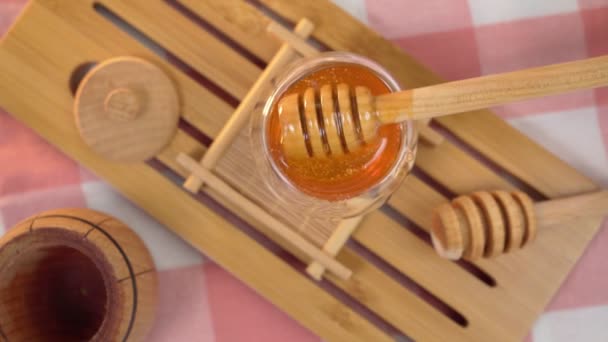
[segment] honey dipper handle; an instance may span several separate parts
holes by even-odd
[[[539,225],[545,228],[557,225],[561,225],[572,222],[573,227],[580,219],[601,220],[608,216],[608,190],[601,191],[560,199],[541,202],[535,205],[535,210]]]
[[[593,88],[608,85],[608,56],[602,56],[583,60],[479,77],[435,85],[379,96],[375,100],[375,108],[379,116],[380,121],[384,123],[398,122],[410,119],[421,119],[476,110],[532,98],[536,98],[581,89]]]

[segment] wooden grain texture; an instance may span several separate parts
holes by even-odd
[[[394,45],[386,42],[379,34],[369,29],[363,24],[342,10],[336,5],[323,0],[315,0],[303,2],[293,2],[278,0],[260,0],[261,3],[291,22],[295,22],[302,17],[306,17],[314,23],[316,28],[313,36],[318,39],[332,49],[350,51],[363,55],[378,62],[390,71],[399,81],[403,87],[408,88],[436,83],[441,80],[431,72],[411,57],[403,53],[401,49]]]
[[[271,22],[267,28],[267,32],[270,33],[281,41],[283,42],[299,53],[302,57],[312,57],[318,54],[319,52],[316,48],[312,47],[307,41],[308,35],[305,36],[297,34],[298,29],[298,25],[295,26],[293,32],[281,24],[275,22]],[[300,19],[306,22],[311,26],[309,27],[314,28],[313,24],[306,18]],[[311,28],[311,33],[313,30]]]
[[[426,303],[389,276],[385,274],[370,262],[360,256],[349,247],[345,247],[338,255],[338,260],[343,263],[354,272],[352,277],[347,281],[343,281],[336,277],[328,277],[328,279],[354,298],[369,308],[382,318],[410,336],[416,336],[419,340],[439,341],[451,338],[466,340],[467,336],[477,336],[481,337],[488,333],[482,329],[475,328],[473,333],[464,334],[457,324],[439,311]],[[242,216],[261,232],[270,237],[285,249],[290,251],[302,261],[309,262],[308,258],[290,247],[290,243],[281,239],[273,234],[266,226],[264,222],[257,221],[252,217]],[[225,201],[222,195],[205,188],[205,191],[232,211],[239,212],[240,208]],[[170,150],[166,150],[163,158],[169,160],[175,159]],[[416,308],[404,312],[403,307]],[[183,178],[188,175],[187,171],[182,174]],[[430,328],[429,324],[434,327],[442,327],[438,329]],[[432,319],[432,323],[425,322],[428,319]],[[378,228],[384,226],[379,224]],[[178,133],[179,136],[184,133]]]
[[[368,215],[354,235],[357,241],[409,277],[450,306],[456,309],[474,324],[485,315],[493,316],[494,323],[484,321],[485,325],[503,324],[512,329],[514,321],[509,322],[507,318],[510,314],[504,290],[491,288],[465,271],[452,262],[436,257],[433,250],[426,241],[422,240],[390,218],[375,212]],[[467,295],[474,292],[475,296]],[[381,226],[383,229],[374,229]],[[450,286],[446,287],[447,282]]]
[[[228,183],[240,188],[242,193],[253,200],[270,213],[279,217],[294,229],[308,238],[318,246],[322,246],[329,237],[338,223],[337,219],[333,220],[312,216],[311,213],[315,208],[298,209],[294,204],[282,201],[277,201],[275,196],[257,171],[252,148],[248,134],[241,134],[233,140],[232,144],[226,151],[224,157],[220,159],[215,171]]]
[[[358,216],[352,218],[344,219],[340,222],[322,246],[322,250],[329,255],[333,257],[342,249],[358,226],[364,216]],[[325,271],[325,267],[315,260],[306,268],[306,271],[310,276],[319,281],[321,280],[322,276]]]
[[[528,249],[509,255],[504,255],[491,261],[479,260],[475,264],[493,278],[501,288],[505,288],[510,296],[521,298],[520,302],[532,302],[547,303],[557,288],[557,284],[565,275],[564,268],[571,267],[582,252],[585,241],[589,241],[597,230],[598,226],[583,224],[577,232],[577,237],[569,241],[566,235],[567,228],[563,227],[554,231],[553,236],[544,236]],[[423,229],[428,231],[431,227],[430,213],[434,207],[449,200],[428,186],[410,176],[401,188],[391,197],[389,204]],[[393,260],[398,268],[403,267],[402,263],[415,257],[408,248],[396,248],[389,252],[384,247],[396,240],[407,240],[415,237],[393,220],[383,219],[384,224],[380,224],[374,220],[366,219],[355,235],[356,239],[378,253],[394,253]],[[467,289],[460,293],[458,289],[444,289],[437,287],[432,293],[444,299],[453,296],[466,296]],[[418,280],[425,287],[431,289],[437,284],[433,273],[423,272]],[[536,277],[539,271],[549,279],[556,279],[552,286],[547,282],[530,282],[526,277]],[[552,258],[565,256],[569,262],[558,267],[552,267]],[[477,280],[464,276],[450,275],[452,281],[468,283]],[[482,176],[479,180],[479,188],[491,189],[492,179],[485,181]],[[564,250],[554,249],[551,246],[561,240]],[[433,264],[438,261],[430,258],[424,262]],[[521,324],[531,317],[522,315]],[[446,268],[442,272],[450,274],[451,270]],[[374,214],[379,221],[381,214]],[[444,169],[449,165],[443,165]]]
[[[271,80],[288,64],[298,57],[297,52],[289,44],[283,44],[279,50],[266,67],[237,107],[216,138],[211,147],[200,162],[203,167],[209,170],[213,170],[232,142],[242,131],[246,129],[251,117],[252,112],[260,100],[271,83]],[[314,28],[314,25],[306,19],[301,19],[294,29],[294,34],[304,37],[308,37]],[[203,182],[192,174],[184,183],[184,187],[192,192],[198,192]]]
[[[0,324],[4,338],[11,341],[30,340],[48,341],[56,340],[124,341],[123,340],[143,341],[154,321],[157,299],[157,281],[156,270],[151,256],[142,240],[123,223],[105,214],[87,209],[61,209],[43,212],[22,221],[0,240],[0,266],[2,270],[0,281]],[[52,299],[60,297],[60,302]],[[67,327],[64,322],[71,322]]]
[[[473,191],[491,188],[506,189],[516,189],[516,187],[494,172],[481,162],[465,152],[449,141],[446,141],[437,146],[427,146],[420,143],[416,161],[416,165],[434,180],[451,192],[458,194],[468,193]],[[449,173],[444,171],[449,169]]]
[[[463,333],[457,324],[426,303],[387,275],[378,269],[371,263],[346,247],[338,254],[338,260],[342,262],[353,271],[353,276],[347,281],[342,281],[335,277],[329,277],[328,279],[387,321],[408,334],[423,340],[443,340],[457,336],[465,341],[468,336],[487,336],[486,327],[476,328],[466,335],[462,335]],[[290,243],[273,234],[266,226],[264,222],[257,221],[254,217],[248,217],[236,206],[225,201],[222,195],[208,189],[204,189],[207,193],[231,210],[238,213],[260,231],[277,242],[284,248],[290,251],[301,260],[305,262],[311,262],[308,258],[292,248]],[[382,235],[391,230],[385,223],[391,220],[378,213],[383,219],[375,221],[376,225],[372,228]],[[451,328],[444,330],[429,329],[426,319],[432,319],[434,325]],[[163,155],[163,160],[174,160],[176,156],[168,148]],[[458,279],[477,283],[478,280],[470,278],[460,269],[461,277]],[[413,316],[405,315],[402,309],[404,307],[416,308],[409,311]],[[397,230],[398,234],[394,235],[388,234],[388,238],[395,236],[408,239],[408,236],[400,237],[401,230]],[[182,173],[183,178],[190,173],[186,171]],[[174,170],[175,165],[167,164]],[[445,200],[438,195],[439,201]],[[178,136],[184,134],[178,132]]]
[[[208,1],[188,0],[178,0],[178,2],[185,6],[201,18],[225,34],[233,40],[253,53],[259,58],[267,62],[273,57],[280,47],[280,42],[270,37],[266,33],[267,27],[271,20],[250,4],[241,0],[212,0]]]
[[[94,151],[111,160],[124,161],[141,161],[149,159],[158,154],[162,148],[171,141],[177,129],[179,117],[179,104],[176,90],[172,82],[163,71],[156,66],[144,60],[132,57],[120,57],[104,61],[93,68],[81,82],[76,92],[74,106],[75,118],[81,137]]]
[[[208,186],[231,202],[238,206],[242,212],[246,213],[249,217],[254,217],[259,221],[265,222],[267,227],[275,234],[290,242],[292,246],[306,255],[312,260],[321,264],[334,274],[342,279],[347,279],[351,276],[352,272],[339,263],[332,257],[325,253],[319,248],[311,243],[304,237],[296,232],[263,209],[250,201],[215,175],[212,171],[206,169],[199,165],[197,161],[193,159],[184,153],[180,153],[177,157],[177,161],[194,175],[203,181]]]
[[[597,230],[599,221],[581,221],[577,226],[577,233],[569,241],[568,234],[572,234],[571,224],[563,224],[549,234],[539,233],[537,241],[526,249],[488,261],[482,260],[477,261],[476,265],[490,274],[499,286],[488,291],[483,289],[485,285],[454,264],[442,262],[438,259],[431,256],[432,252],[429,245],[406,230],[396,221],[383,217],[378,213],[374,213],[364,221],[355,234],[355,239],[394,266],[417,281],[422,286],[460,311],[472,321],[476,312],[484,312],[490,316],[497,317],[493,311],[497,308],[513,306],[521,308],[519,303],[537,303],[538,307],[530,306],[531,311],[522,310],[517,318],[510,316],[498,321],[501,325],[510,326],[510,332],[521,331],[524,335],[526,322],[531,322],[549,300],[556,289],[558,283],[562,281],[567,273],[563,270],[572,267],[586,244]],[[468,298],[467,303],[452,302],[459,298]],[[445,282],[452,284],[448,289],[442,286]],[[495,303],[496,307],[486,307],[489,302]],[[509,301],[499,305],[504,300]]]
[[[373,111],[378,113],[379,122],[386,123],[400,122],[410,119],[424,119],[488,108],[492,107],[530,99],[608,85],[608,55],[586,59],[525,69],[504,73],[488,75],[406,90],[399,92],[377,96],[374,100]]]
[[[236,98],[244,97],[261,72],[254,64],[205,31],[200,29],[193,23],[187,20],[176,10],[163,1],[132,0],[128,1],[114,0],[105,0],[101,3],[139,29],[146,35],[213,82]]]
[[[410,336],[415,336],[422,340],[435,340],[440,341],[457,336],[464,341],[469,336],[483,336],[487,333],[482,329],[476,330],[470,335],[465,335],[454,321],[430,306],[389,276],[385,274],[370,262],[360,256],[349,247],[345,247],[338,255],[338,260],[343,263],[355,273],[348,281],[343,281],[336,277],[329,277],[328,279],[364,305],[368,307],[382,318]],[[222,196],[209,189],[203,190],[232,211],[236,212],[253,225],[262,233],[271,238],[285,249],[290,251],[303,262],[311,262],[308,258],[298,251],[291,248],[291,244],[272,233],[266,226],[264,222],[257,221],[254,217],[248,217],[236,206],[226,201]],[[170,149],[166,149],[163,155],[163,160],[174,160],[176,157]],[[188,171],[180,172],[174,165],[166,164],[184,177],[190,173]],[[432,326],[444,328],[437,330],[428,327],[427,318],[432,318]],[[403,312],[402,307],[409,307],[414,309]],[[178,137],[184,133],[178,132]]]
[[[72,70],[85,60],[102,58],[112,54],[80,33],[72,31],[71,24],[52,11],[54,2],[37,1],[29,5],[24,16],[12,29],[12,34],[2,42],[0,50],[0,68],[4,76],[0,93],[0,101],[5,108],[45,138],[55,143],[62,151],[75,158],[119,189],[125,195],[197,248],[203,250],[221,265],[296,319],[303,325],[329,340],[344,341],[391,341],[388,336],[301,275],[260,245],[175,185],[147,165],[140,163],[125,164],[109,162],[89,153],[78,135],[71,118],[72,97],[65,85]],[[22,92],[42,94],[35,101],[19,97]],[[62,37],[62,45],[50,44],[56,36]],[[165,210],[167,198],[174,204],[171,210]],[[51,117],[43,115],[48,112],[59,113]],[[129,50],[114,47],[122,54]],[[276,286],[277,282],[282,285],[279,292]],[[54,8],[60,12],[67,7]],[[29,68],[35,64],[40,68]],[[96,14],[88,14],[94,19]],[[27,63],[22,57],[27,56]]]
[[[49,30],[59,36],[64,35],[83,44],[76,55],[73,51],[52,49],[49,45],[54,43],[53,39],[41,42],[40,49],[44,51],[48,50],[54,52],[54,58],[60,58],[73,63],[74,70],[80,63],[95,61],[99,62],[113,57],[129,55],[146,59],[167,72],[175,83],[180,99],[181,117],[201,131],[210,136],[215,136],[232,113],[233,109],[228,103],[216,96],[208,89],[200,86],[192,79],[129,35],[101,15],[93,11],[93,1],[71,1],[63,3],[58,7],[54,1],[38,1],[39,12],[46,8],[46,15],[60,21],[57,27],[47,27],[45,22],[40,22],[41,30]],[[59,76],[65,79],[64,83],[68,85],[70,73]],[[95,41],[93,45],[89,40]]]
[[[171,66],[151,53],[137,42],[98,15],[90,15],[91,8],[83,2],[71,2],[58,8],[52,7],[47,1],[41,4],[52,9],[54,13],[60,13],[72,25],[77,25],[80,31],[105,49],[100,49],[96,46],[84,50],[80,57],[86,60],[97,60],[99,55],[110,57],[110,53],[118,54],[131,53],[138,56],[144,56],[149,60],[162,67],[171,75],[180,91],[182,110],[182,117],[194,125],[204,133],[211,137],[215,137],[228,119],[233,109],[224,102],[213,96],[204,88],[198,86],[188,78]],[[246,153],[237,153],[234,160],[239,169],[230,169],[240,171],[233,174],[237,180],[246,179],[252,186],[254,192],[256,187],[261,189],[263,185],[260,180],[254,181],[258,176],[256,172],[252,172],[255,167],[250,154]],[[304,235],[320,246],[324,242],[331,232],[333,225],[316,219],[317,223],[309,226],[312,233]],[[294,212],[294,219],[287,222],[298,222],[298,227],[304,220],[301,213]],[[270,197],[261,197],[261,202],[269,205],[273,205]],[[243,140],[243,146],[248,146],[248,140]],[[169,163],[174,163],[164,159],[162,160]],[[244,185],[245,190],[251,188]],[[243,154],[247,157],[241,160]],[[107,31],[111,34],[103,34]],[[68,56],[74,60],[74,56]],[[230,176],[227,172],[224,176]]]
[[[587,194],[549,201],[546,201],[535,204],[535,211],[539,223],[544,229],[565,224],[572,225],[583,219],[596,220],[601,220],[608,215],[608,191],[604,190]]]
[[[4,76],[0,83],[0,103],[47,139],[106,179],[127,196],[196,247],[203,250],[222,265],[305,326],[328,340],[389,340],[388,336],[361,316],[339,302],[195,199],[188,196],[156,171],[144,164],[122,165],[90,155],[79,140],[70,117],[71,98],[66,86],[72,70],[84,62],[99,61],[118,55],[133,55],[150,60],[167,72],[176,83],[182,104],[182,117],[209,137],[215,137],[233,110],[231,106],[183,74],[92,10],[92,1],[64,2],[41,0],[34,2],[0,49],[0,68]],[[443,315],[375,265],[347,246],[338,255],[338,259],[354,271],[352,279],[344,282],[329,276],[330,281],[397,329],[418,340],[486,340],[492,338],[520,340],[556,290],[599,226],[599,221],[590,219],[580,223],[575,235],[567,226],[557,225],[550,235],[539,232],[538,240],[530,248],[488,261],[482,260],[474,264],[496,281],[497,287],[491,287],[453,263],[434,257],[430,245],[405,228],[399,215],[403,215],[426,231],[430,228],[430,210],[446,198],[419,178],[410,177],[389,202],[391,210],[373,213],[363,221],[355,235],[355,240],[464,316],[470,324],[465,329]],[[491,114],[481,113],[454,116],[453,122],[439,120],[440,124],[502,167],[525,181],[532,188],[550,197],[588,191],[596,187],[590,181]],[[305,15],[316,25],[315,36],[330,48],[356,51],[381,63],[394,73],[407,88],[439,82],[432,73],[331,4],[318,0],[304,3],[264,0],[266,4],[294,23]],[[515,189],[515,187],[447,139],[435,148],[421,144],[417,166],[438,184],[455,193],[466,193],[485,188]],[[206,16],[222,18],[223,31],[244,47],[248,36],[240,33],[246,20],[256,21],[251,27],[264,27],[269,19],[246,3],[242,22],[236,10],[228,20],[224,8]],[[133,16],[147,35],[178,50],[181,59],[193,62],[202,51],[184,51],[196,47],[180,38],[174,42],[153,26],[159,15],[144,9]],[[158,159],[181,175],[184,171],[173,161],[176,154],[183,151],[197,158],[205,152],[203,145],[179,130],[176,137],[161,153]],[[107,5],[129,21],[130,12],[144,2],[122,2],[114,0]],[[219,68],[211,73],[216,81],[224,77],[234,83],[240,76],[225,68]],[[285,242],[268,232],[263,223],[247,218],[253,226],[285,247]],[[228,182],[246,191],[250,183],[241,183],[246,176],[239,175]],[[200,28],[179,22],[181,28],[192,30],[187,36],[196,38]],[[232,211],[239,211],[236,207],[221,201],[221,194],[206,192]],[[228,92],[238,98],[250,84],[244,84]],[[23,93],[39,95],[34,102],[18,97]],[[248,71],[242,77],[253,82],[258,71]],[[540,180],[546,167],[552,168],[550,180]],[[166,198],[177,204],[174,210],[166,211]],[[558,181],[558,175],[572,176],[572,183]],[[196,70],[205,73],[203,62],[199,61]],[[172,9],[163,4],[152,4],[155,8]],[[180,20],[171,12],[169,22]],[[473,138],[464,135],[468,130],[475,133]],[[61,113],[50,117],[45,113]],[[190,222],[205,222],[195,226]]]
[[[542,194],[550,198],[561,197],[598,190],[597,186],[587,177],[583,175],[554,155],[548,152],[524,135],[512,129],[510,125],[498,117],[482,111],[477,111],[466,115],[456,115],[439,118],[436,120],[461,139],[488,158]]]

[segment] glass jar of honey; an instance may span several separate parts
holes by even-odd
[[[401,90],[398,82],[380,65],[362,56],[344,52],[329,52],[310,58],[302,59],[288,67],[273,79],[267,97],[253,112],[250,135],[252,147],[258,170],[267,186],[279,201],[286,202],[311,212],[317,211],[333,218],[345,218],[363,214],[382,205],[399,185],[412,168],[417,147],[417,134],[414,121],[379,126],[375,136],[360,147],[346,154],[297,158],[290,157],[282,148],[282,129],[278,116],[279,101],[287,95],[301,93],[308,88],[319,89],[322,85],[344,83],[352,87],[366,86],[374,96]]]

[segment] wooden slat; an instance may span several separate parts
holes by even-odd
[[[63,44],[55,44],[55,49],[65,50],[66,55],[77,55],[84,38],[73,32],[68,25],[45,8],[34,2],[27,9],[26,17],[15,26],[11,35],[2,44],[0,51],[0,67],[3,78],[0,84],[0,101],[7,110],[47,139],[54,142],[61,150],[75,158],[117,187],[128,198],[139,204],[142,208],[183,238],[208,255],[279,307],[287,311],[304,325],[329,340],[342,341],[391,341],[388,336],[319,288],[314,284],[240,231],[232,227],[222,218],[204,206],[147,165],[140,163],[111,163],[92,154],[79,137],[71,117],[72,99],[64,81],[74,65],[75,56],[66,60],[49,60],[46,54],[39,50],[46,48],[44,40],[53,41],[53,37],[61,37]],[[22,94],[38,94],[34,97],[23,97]],[[167,203],[171,203],[171,210],[167,210]],[[281,284],[281,291],[277,291],[277,284]]]
[[[251,62],[195,24],[187,20],[173,8],[163,1],[135,0],[103,0],[102,3],[125,20],[193,68],[204,75],[233,96],[239,99],[244,97],[261,72],[259,68]]]
[[[496,269],[502,269],[501,275],[503,279],[499,280],[510,294],[511,298],[520,306],[527,306],[535,311],[535,317],[542,313],[543,309],[550,301],[568,274],[567,270],[572,269],[583,253],[587,244],[592,240],[601,225],[601,221],[583,221],[578,223],[576,227],[566,224],[539,232],[534,243],[515,253],[507,254],[494,259],[477,261],[476,264],[482,268],[490,269],[497,275]],[[576,230],[576,234],[571,233]]]
[[[271,21],[255,7],[241,0],[179,0],[178,2],[189,8],[193,12],[218,29],[232,39],[264,61],[268,62],[278,50],[280,46],[280,41],[269,36],[266,31],[266,28]]]
[[[298,208],[293,204],[277,200],[276,196],[272,193],[259,173],[257,169],[248,135],[243,134],[235,139],[215,168],[216,173],[230,183],[237,186],[246,196],[252,199],[274,216],[279,217],[318,246],[322,246],[338,223],[338,219],[332,220],[313,215],[314,207],[304,208]]]
[[[441,82],[440,78],[411,57],[407,55],[398,47],[387,42],[379,35],[329,1],[321,0],[299,1],[267,0],[258,0],[263,4],[288,20],[295,22],[302,17],[308,17],[315,25],[313,36],[334,50],[341,50],[354,52],[367,57],[380,63],[396,77],[403,87],[408,88]]]
[[[371,213],[364,220],[354,235],[356,240],[406,275],[413,279],[421,286],[461,313],[472,322],[481,322],[488,316],[492,317],[493,321],[483,323],[496,335],[504,329],[508,331],[521,327],[520,317],[514,317],[509,302],[510,298],[506,296],[503,288],[491,288],[462,269],[449,260],[438,258],[430,246],[386,216],[378,213]],[[524,308],[519,308],[518,315],[530,315]]]
[[[553,198],[593,191],[599,188],[587,177],[581,174],[519,132],[513,129],[503,120],[484,111],[467,114],[442,118],[437,121],[453,133],[492,160],[546,196]]]
[[[439,205],[445,203],[446,198],[437,192],[433,190],[425,183],[416,177],[410,175],[388,200],[388,205],[392,207],[419,226],[423,227],[430,227],[431,223],[431,216],[429,212]]]
[[[206,152],[207,148],[183,131],[179,129],[175,137],[172,141],[157,157],[159,161],[182,178],[185,179],[190,176],[190,172],[177,162],[177,157],[181,152],[185,153],[194,158],[200,158]],[[212,189],[203,186],[202,191],[209,195],[227,209],[234,213],[238,213],[238,216],[245,221],[253,225],[259,231],[291,253],[304,263],[309,263],[311,260],[298,250],[292,247],[290,243],[264,226],[264,222],[257,221],[256,217],[250,216],[245,213],[235,204],[224,199],[221,194],[217,193]]]
[[[200,159],[206,151],[206,147],[183,131],[182,130],[178,130],[175,136],[169,144],[169,145],[165,147],[157,157],[157,159],[170,168],[179,175],[183,177],[189,175],[189,171],[179,164],[176,159],[178,154],[181,152],[187,154],[193,158]]]
[[[396,268],[409,275],[421,285],[461,312],[475,324],[481,322],[487,326],[500,325],[493,327],[491,337],[503,328],[522,339],[529,327],[529,323],[538,315],[549,301],[556,288],[564,279],[567,273],[562,270],[572,267],[597,229],[599,222],[581,222],[578,227],[582,234],[572,235],[570,226],[564,225],[550,231],[541,232],[535,244],[515,253],[492,260],[483,260],[478,263],[489,268],[501,268],[509,272],[509,278],[503,277],[496,288],[472,286],[462,274],[462,270],[455,270],[456,265],[447,266],[450,261],[438,259],[429,247],[414,237],[403,234],[403,228],[377,213],[373,213],[364,221],[355,235],[358,241],[376,253]],[[492,318],[490,322],[485,322],[483,317],[475,317],[482,313]],[[518,315],[512,314],[516,306]],[[379,232],[378,227],[384,228]]]
[[[515,187],[492,171],[486,166],[471,156],[447,140],[437,146],[430,146],[420,143],[416,160],[416,165],[431,177],[447,189],[458,194],[464,194],[483,189],[501,189],[510,190],[515,189]]]
[[[531,323],[543,310],[557,287],[565,278],[567,274],[564,270],[570,269],[578,259],[582,250],[589,242],[600,223],[596,218],[578,224],[577,229],[582,233],[572,237],[572,228],[567,225],[562,225],[550,231],[541,231],[535,244],[515,253],[492,260],[482,260],[481,264],[503,267],[510,270],[512,279],[499,283],[496,288],[487,288],[464,285],[463,278],[454,270],[455,266],[439,265],[450,261],[438,259],[428,246],[423,245],[414,237],[406,237],[402,234],[403,228],[378,213],[371,213],[364,221],[354,236],[357,240],[398,269],[409,275],[421,285],[444,301],[455,306],[469,321],[472,328],[479,324],[484,326],[492,339],[503,336],[508,340],[522,340],[527,333]],[[382,231],[378,232],[378,227],[385,227]]]
[[[170,74],[179,92],[181,103],[182,117],[207,135],[213,136],[218,133],[234,109],[205,88],[201,87],[191,79],[151,51],[136,40],[94,11],[91,1],[72,1],[64,3],[60,6],[56,6],[55,1],[38,1],[39,5],[46,7],[64,19],[71,29],[66,34],[76,30],[78,36],[82,36],[82,42],[83,46],[79,48],[79,55],[73,54],[68,51],[61,51],[47,47],[53,40],[49,38],[49,43],[45,45],[44,52],[50,54],[49,59],[67,58],[78,63],[103,60],[111,57],[123,55],[131,55],[143,58],[154,63]],[[79,61],[76,56],[82,57]]]
[[[347,247],[341,251],[337,258],[341,262],[348,266],[353,272],[353,276],[347,281],[342,281],[330,275],[329,280],[383,318],[388,322],[405,333],[416,341],[461,341],[482,340],[484,335],[483,327],[476,326],[471,329],[466,330],[429,305],[423,300],[406,289],[400,284],[380,271],[375,266],[359,256]]]
[[[391,197],[388,202],[388,205],[422,229],[429,233],[431,227],[432,211],[438,206],[449,201],[449,199],[440,194],[430,186],[414,176],[410,175],[404,182],[404,183]],[[514,267],[510,266],[506,267],[495,263],[485,263],[481,264],[477,263],[478,267],[491,276],[502,286],[508,287],[511,280],[514,276],[513,271]],[[378,235],[387,236],[397,235],[396,239],[408,239],[413,237],[407,231],[390,229],[383,225],[379,225],[375,229]],[[405,258],[404,255],[395,259]],[[379,249],[382,244],[377,244]]]
[[[194,151],[194,153],[190,152],[184,152],[195,158],[200,150],[207,150],[204,146],[197,141],[193,139],[184,132],[179,130],[171,144],[158,155],[157,159],[167,167],[178,175],[184,180],[190,175],[190,171],[186,169],[177,162],[177,156],[183,151]],[[283,248],[291,253],[298,259],[305,263],[312,261],[303,253],[297,249],[293,248],[291,244],[280,236],[265,227],[264,222],[258,221],[256,217],[250,216],[242,212],[237,205],[228,201],[219,193],[207,187],[203,187],[202,190],[222,206],[231,212],[238,213],[240,218],[254,227],[260,232]]]
[[[430,341],[443,341],[448,338],[455,340],[466,341],[470,337],[462,328],[408,290],[347,247],[340,252],[338,260],[355,272],[348,281],[343,281],[336,277],[329,277],[329,280],[354,298],[362,303],[388,322],[417,340]],[[160,158],[168,167],[185,177],[189,174],[186,170],[181,170],[173,163],[179,150],[198,150],[197,142],[184,137],[178,137],[184,132],[179,132],[176,140],[183,141],[176,146],[166,149]],[[289,251],[306,264],[309,260],[296,250],[292,249],[289,243],[277,237],[265,227],[264,223],[257,221],[254,217],[245,217],[244,218],[258,230]],[[203,190],[233,212],[240,212],[239,208],[232,204],[225,201],[222,196],[207,189]],[[421,315],[426,318],[431,318],[434,323],[430,326],[426,320],[420,319]]]

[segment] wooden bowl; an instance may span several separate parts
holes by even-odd
[[[63,209],[44,212],[27,219],[13,227],[0,241],[0,335],[7,341],[133,341],[142,340],[152,324],[156,300],[157,282],[153,261],[145,246],[136,234],[120,221],[101,213],[86,209]]]

